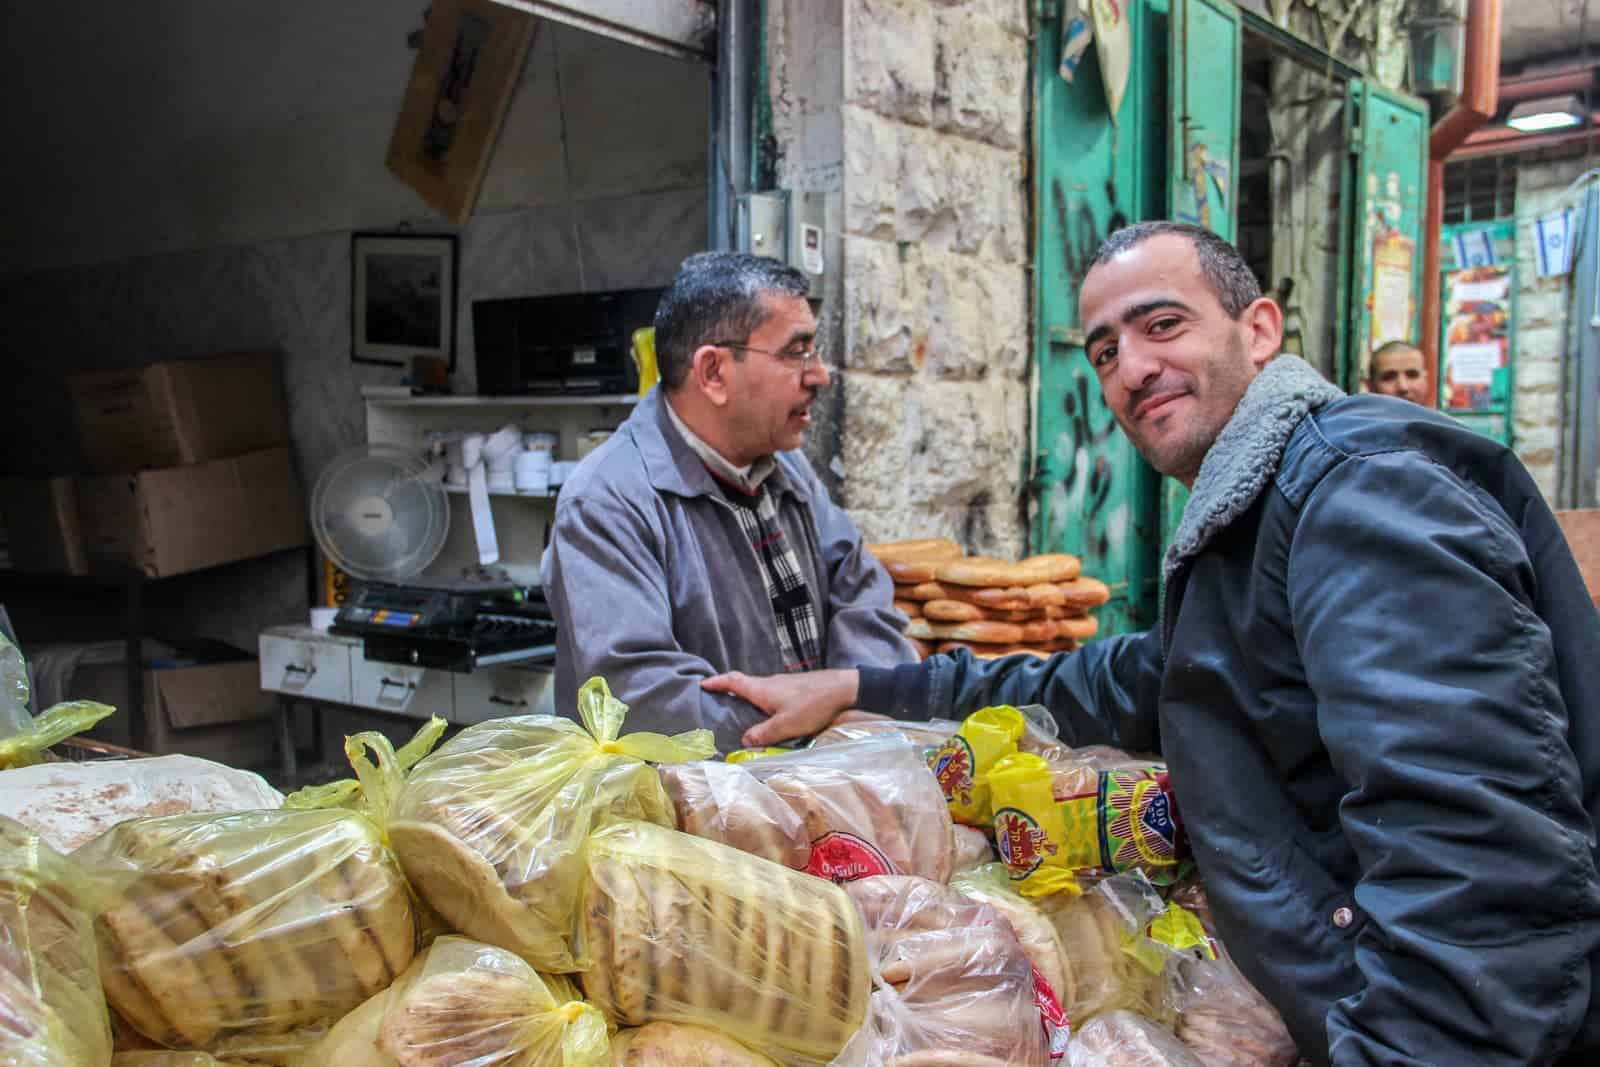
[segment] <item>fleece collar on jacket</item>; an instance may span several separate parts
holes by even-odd
[[[1162,568],[1169,582],[1184,563],[1198,555],[1212,538],[1247,510],[1278,471],[1287,442],[1308,413],[1344,395],[1301,358],[1281,353],[1269,362],[1253,380],[1230,419],[1205,457]]]

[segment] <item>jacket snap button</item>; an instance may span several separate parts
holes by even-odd
[[[1333,913],[1332,918],[1334,925],[1341,929],[1347,928],[1352,924],[1354,917],[1352,910],[1348,907],[1339,907]]]

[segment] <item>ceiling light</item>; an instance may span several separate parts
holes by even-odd
[[[1568,95],[1524,101],[1514,106],[1505,122],[1510,128],[1527,133],[1548,131],[1576,126],[1583,122],[1584,109],[1577,95]]]

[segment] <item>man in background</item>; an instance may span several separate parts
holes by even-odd
[[[598,674],[630,708],[628,731],[711,729],[724,752],[739,747],[742,732],[765,717],[743,699],[701,690],[700,681],[731,669],[771,675],[864,664],[890,666],[917,658],[892,605],[893,586],[886,572],[864,549],[855,524],[833,503],[801,451],[818,393],[830,384],[804,274],[773,259],[716,251],[688,258],[661,299],[654,326],[660,380],[616,433],[580,465],[559,496],[552,536],[546,594],[561,631],[556,674],[556,706],[570,709],[581,683]]]
[[[1371,354],[1368,387],[1371,392],[1391,396],[1425,405],[1429,380],[1423,353],[1408,341],[1392,341],[1383,345]]]

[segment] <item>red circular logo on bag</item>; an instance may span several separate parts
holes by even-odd
[[[855,835],[840,831],[834,831],[823,835],[814,841],[809,861],[804,869],[808,873],[839,883],[871,876],[897,873],[894,866],[877,847]]]

